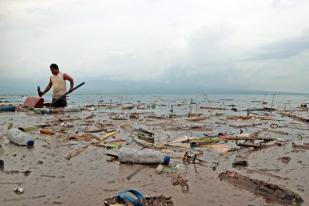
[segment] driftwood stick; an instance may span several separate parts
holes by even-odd
[[[253,192],[253,193],[261,196],[267,200],[268,200],[282,204],[290,204],[299,205],[303,202],[303,198],[301,196],[294,192],[281,186],[276,185],[271,183],[256,179],[251,178],[232,171],[226,171],[219,174],[219,179],[227,182],[232,184],[237,187]]]

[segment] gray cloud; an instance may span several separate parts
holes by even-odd
[[[296,6],[296,5],[301,3],[305,0],[273,0],[272,5],[275,8],[285,9],[291,7]]]
[[[309,32],[307,31],[298,37],[296,37],[284,40],[276,41],[272,43],[268,44],[257,49],[257,51],[253,58],[260,59],[279,59],[288,58],[299,54],[309,49]]]
[[[232,32],[221,27],[219,35],[217,29],[210,28],[206,28],[194,34],[189,41],[186,58],[188,61],[184,64],[175,64],[173,68],[168,69],[164,76],[166,81],[172,83],[180,85],[188,85],[195,84],[197,88],[205,89],[214,87],[227,88],[235,87],[239,88],[254,89],[258,88],[266,90],[291,91],[301,91],[305,92],[309,89],[309,84],[306,77],[309,73],[308,67],[309,63],[308,38],[308,33],[305,32],[299,37],[279,41],[275,41],[256,48],[249,52],[232,46]]]

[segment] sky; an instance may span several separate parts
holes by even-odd
[[[187,88],[206,91],[213,88],[300,92],[309,92],[309,1],[301,0],[156,0],[0,0],[0,92],[15,90],[35,89],[37,84],[44,88],[50,77],[49,65],[57,62],[61,71],[70,75],[78,82],[86,81],[89,90],[112,92],[114,88],[131,90],[129,86],[163,90],[174,87],[183,92]]]

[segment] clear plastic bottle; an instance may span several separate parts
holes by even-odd
[[[34,111],[36,114],[51,114],[52,113],[52,109],[48,108],[35,108]]]
[[[165,155],[160,152],[155,150],[147,149],[139,150],[134,148],[128,147],[122,147],[119,151],[118,158],[121,163],[132,163],[151,164],[157,164],[155,163],[162,164],[169,164],[170,160],[170,156]]]
[[[70,106],[68,106],[64,108],[64,112],[80,112],[81,111],[81,107],[80,106],[72,105]]]
[[[8,130],[7,136],[10,141],[18,145],[25,146],[29,146],[29,147],[34,145],[34,138],[28,134],[16,128],[12,128]]]

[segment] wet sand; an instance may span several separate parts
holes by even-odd
[[[174,204],[178,206],[199,205],[228,205],[233,206],[246,205],[281,205],[278,203],[269,201],[262,197],[244,189],[240,189],[228,183],[219,180],[218,175],[222,172],[227,170],[236,171],[247,176],[283,186],[299,194],[304,200],[303,205],[309,205],[309,151],[304,149],[292,149],[292,141],[298,144],[309,143],[309,127],[307,123],[299,122],[277,115],[269,120],[228,120],[223,116],[214,115],[214,113],[205,112],[207,119],[198,123],[188,121],[184,118],[164,119],[147,118],[147,110],[140,111],[140,120],[131,119],[125,120],[110,120],[112,114],[98,108],[94,111],[88,110],[76,113],[41,115],[30,112],[0,113],[0,133],[4,138],[4,144],[0,149],[0,159],[4,161],[4,170],[0,172],[0,199],[1,205],[104,205],[104,199],[113,196],[119,191],[126,189],[136,189],[147,195],[160,195],[171,196]],[[177,154],[184,154],[183,150],[176,152],[173,159],[171,164],[177,167],[176,173],[188,180],[189,192],[184,193],[179,185],[172,186],[172,173],[157,174],[156,166],[120,164],[117,160],[113,161],[105,154],[106,148],[91,145],[83,152],[70,160],[66,160],[65,156],[71,151],[87,143],[83,141],[73,140],[68,140],[68,138],[84,131],[94,129],[97,122],[107,126],[109,130],[115,129],[120,131],[115,137],[126,140],[128,135],[120,125],[130,125],[136,128],[142,127],[157,134],[163,138],[168,134],[173,137],[188,135],[200,135],[205,133],[232,132],[240,131],[230,126],[258,123],[263,125],[255,127],[248,127],[249,132],[264,128],[268,128],[271,123],[290,125],[299,129],[283,128],[276,129],[282,131],[287,131],[290,135],[282,135],[270,132],[266,135],[287,140],[286,144],[252,152],[248,158],[248,167],[234,168],[231,166],[237,152],[230,152],[222,154],[207,148],[202,148],[203,154],[200,158],[208,162],[203,165],[183,164],[182,159]],[[58,132],[53,136],[40,134],[38,129],[30,132],[36,139],[35,146],[30,149],[18,146],[9,142],[6,137],[7,124],[12,122],[15,127],[28,127],[45,124],[50,128]],[[200,131],[178,131],[166,129],[179,125],[202,125],[208,128]],[[24,194],[15,194],[13,189],[19,186],[24,189]],[[129,180],[126,177],[139,168],[143,169]],[[72,123],[72,129],[61,126],[62,121]],[[289,157],[292,159],[287,163],[281,161],[280,157]],[[68,119],[80,118],[79,120],[59,121],[59,117],[63,120]],[[128,116],[132,111],[120,111]],[[93,134],[102,137],[105,132]],[[96,117],[89,118],[91,114]]]

